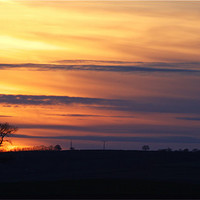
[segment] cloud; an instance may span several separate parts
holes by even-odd
[[[185,120],[198,121],[200,121],[200,118],[196,117],[178,117],[175,119]]]
[[[129,73],[136,72],[147,72],[151,73],[155,72],[168,73],[190,73],[199,74],[200,72],[200,71],[199,67],[200,63],[196,62],[186,63],[173,63],[151,62],[136,62],[114,61],[103,61],[79,60],[65,60],[63,61],[58,61],[61,62],[66,62],[68,61],[69,64],[37,64],[32,63],[16,64],[0,64],[0,68],[1,70],[10,69],[23,69],[27,70],[48,71],[55,70],[78,71],[93,71],[116,72],[125,72]],[[94,63],[92,64],[87,64],[89,63]]]
[[[109,118],[136,118],[133,116],[126,116],[122,115],[116,116],[118,115],[114,116],[100,115],[96,115],[82,114],[47,114],[53,116],[69,117],[79,117],[77,118],[81,117],[79,118],[85,117],[83,118],[88,117],[98,117],[102,118],[100,117],[104,118],[108,117]]]
[[[117,105],[123,102],[123,100],[108,99],[94,98],[77,97],[61,96],[56,96],[36,95],[12,95],[0,94],[0,103],[10,104],[29,105],[53,105],[66,104],[64,105],[73,104],[77,104],[96,105]]]
[[[54,139],[67,140],[76,140],[95,141],[99,141],[118,142],[134,142],[153,143],[194,143],[198,144],[200,141],[200,139],[195,137],[178,137],[174,136],[166,137],[127,137],[106,136],[54,136],[38,136],[26,135],[16,134],[12,136],[18,138],[28,138],[47,139]]]
[[[94,63],[98,64],[96,63],[100,64],[102,63],[113,64],[135,64],[144,63],[142,62],[137,62],[123,61],[119,61],[107,60],[109,61],[103,60],[57,60],[59,61],[55,61],[55,63],[66,63],[64,64],[68,63],[72,63],[74,64],[81,63],[85,63],[89,64]]]
[[[13,116],[4,115],[0,115],[1,118],[7,117],[11,117]]]
[[[66,125],[46,124],[16,124],[14,125],[18,127],[21,129],[41,129],[58,130],[79,131],[83,132],[98,133],[104,133],[113,135],[114,134],[119,134],[117,135],[126,134],[144,134],[142,135],[151,134],[163,134],[180,135],[178,136],[191,134],[192,135],[199,135],[199,133],[200,127],[190,127],[182,126],[164,125],[160,125],[140,124],[127,124],[123,125],[117,124],[102,125],[80,126]]]
[[[77,97],[61,96],[29,95],[14,95],[0,94],[0,104],[5,104],[6,106],[15,105],[15,106],[20,105],[36,105],[34,106],[41,105],[70,105],[81,104],[94,109],[112,110],[116,110],[130,112],[148,112],[171,113],[187,113],[200,114],[200,100],[197,98],[193,98],[163,97],[159,97],[155,96],[151,97],[139,97],[127,100],[121,99],[115,99],[95,98]]]
[[[57,60],[59,61],[54,61],[54,63],[71,64],[71,63],[76,64],[93,64],[97,65],[104,63],[102,64],[107,64],[108,66],[113,64],[122,66],[126,65],[131,66],[135,66],[152,67],[174,67],[172,68],[179,67],[183,68],[186,67],[194,67],[199,68],[199,66],[200,62],[141,62],[125,61],[115,60],[117,61],[111,60]]]
[[[127,101],[127,103],[117,107],[112,107],[109,109],[114,109],[123,111],[127,111],[150,112],[169,113],[193,113],[200,114],[200,102],[199,98],[188,98],[168,97],[159,97],[153,96],[155,97],[150,97],[136,98],[130,101]]]

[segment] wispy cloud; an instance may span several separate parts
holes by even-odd
[[[114,61],[102,61],[78,60],[72,61],[74,60],[63,60],[64,64],[37,64],[33,63],[15,64],[0,64],[0,69],[2,70],[9,69],[13,69],[17,68],[18,69],[32,70],[43,71],[56,70],[77,71],[97,71],[118,72],[149,72],[178,73],[176,72],[183,73],[200,73],[200,63],[196,62],[186,63],[172,63],[150,62],[136,62]],[[66,65],[65,62],[69,62]],[[94,63],[92,64],[87,64],[89,63]],[[58,61],[61,62],[63,61]]]
[[[0,94],[0,104],[13,105],[36,105],[34,106],[41,105],[69,105],[80,104],[94,109],[113,110],[117,110],[129,112],[148,112],[171,113],[191,113],[200,114],[200,102],[199,98],[192,98],[162,97],[155,96],[151,97],[139,97],[127,100],[121,99],[116,99],[94,98],[79,97],[59,96],[51,96],[39,95],[41,96],[33,95],[12,95]]]
[[[12,116],[6,115],[0,115],[1,118],[9,117],[13,117]]]
[[[124,100],[113,99],[93,98],[78,97],[60,96],[56,96],[36,95],[12,95],[0,94],[0,103],[26,105],[53,105],[66,104],[64,105],[73,104],[78,104],[97,105],[118,105],[124,102],[122,101]]]
[[[37,129],[62,130],[77,131],[95,133],[104,133],[113,135],[118,134],[118,135],[125,134],[133,134],[131,135],[138,134],[143,134],[141,135],[151,134],[155,135],[155,134],[159,135],[160,134],[167,135],[165,134],[173,135],[177,135],[181,136],[182,135],[186,135],[190,134],[198,136],[199,134],[200,127],[195,127],[167,125],[160,125],[140,124],[126,124],[122,125],[118,124],[100,125],[81,126],[69,125],[46,124],[16,124],[16,126],[22,129]]]
[[[82,114],[47,114],[53,116],[68,117],[72,117],[83,118],[81,117],[85,118],[86,116],[86,118],[90,117],[94,118],[93,117],[97,118],[95,117],[99,118],[98,117],[102,118],[100,117],[104,118],[108,117],[109,118],[135,118],[135,116],[131,116],[119,115],[114,116],[113,114],[113,116],[103,115],[96,115]]]
[[[119,142],[135,142],[154,143],[193,143],[198,144],[200,141],[200,139],[195,137],[178,137],[174,136],[164,137],[160,136],[156,137],[125,137],[107,136],[77,136],[79,135],[73,136],[57,136],[53,137],[49,136],[40,136],[24,135],[16,134],[12,136],[18,138],[28,138],[47,139],[57,139],[64,140],[62,139],[69,140],[77,140],[96,141],[100,141]]]
[[[108,61],[104,60],[57,60],[59,61],[55,61],[55,63],[60,63],[64,64],[62,63],[67,64],[69,63],[78,64],[76,63],[81,64],[79,63],[86,64],[93,64],[91,63],[100,64],[104,63],[109,64],[119,64],[117,65],[122,64],[140,64],[144,62],[137,62],[125,61],[121,61],[107,60]]]
[[[185,120],[198,121],[200,121],[200,118],[196,117],[178,117],[175,119]]]

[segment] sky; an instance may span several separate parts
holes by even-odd
[[[151,149],[161,149],[169,147],[173,149],[186,148],[192,149],[199,147],[200,139],[200,39],[200,2],[160,1],[155,2],[147,1],[58,1],[40,1],[0,0],[0,74],[0,123],[7,122],[20,128],[11,138],[13,146],[61,145],[63,149],[69,149],[71,139],[76,149],[102,149],[105,140],[107,149],[141,149],[143,145],[149,145]]]

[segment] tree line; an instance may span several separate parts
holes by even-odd
[[[0,147],[2,147],[5,142],[9,142],[9,140],[6,140],[5,137],[8,137],[15,133],[18,129],[18,128],[6,122],[7,123],[0,123]],[[42,146],[26,147],[21,147],[23,148],[17,147],[12,149],[12,151],[61,151],[62,149],[60,145],[58,144],[54,146],[51,145],[49,146],[40,145]],[[150,151],[150,149],[149,145],[146,145],[142,146],[142,151]],[[156,151],[162,151],[169,152],[173,151],[171,148],[168,148],[164,149],[160,149]],[[175,151],[184,152],[189,152],[189,149],[185,148],[186,149],[173,150]],[[200,150],[196,148],[195,148],[190,152],[199,152]],[[71,146],[70,150],[74,150],[73,146],[72,148],[72,143],[71,141]]]

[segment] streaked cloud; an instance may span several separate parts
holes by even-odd
[[[177,117],[176,119],[184,120],[188,120],[191,121],[189,120],[194,121],[200,121],[200,117]]]
[[[13,116],[5,115],[0,115],[0,118],[12,117]]]
[[[87,106],[94,109],[113,110],[117,110],[131,112],[148,112],[171,113],[193,113],[200,114],[200,102],[199,98],[193,99],[195,98],[188,98],[166,97],[153,96],[151,97],[138,97],[131,100],[117,99],[94,98],[76,97],[62,96],[28,95],[10,95],[0,94],[0,104],[17,105],[63,105],[81,104]]]
[[[167,136],[161,137],[163,136],[153,137],[128,137],[104,136],[78,136],[80,135],[72,136],[49,136],[40,136],[24,135],[16,134],[12,137],[20,138],[39,139],[49,139],[56,140],[54,139],[67,140],[78,140],[95,141],[99,141],[118,142],[132,142],[155,143],[187,143],[192,143],[197,144],[200,142],[200,138],[194,137],[179,137],[173,136],[165,137]]]
[[[85,118],[89,117],[96,118],[96,117],[99,118],[97,117],[103,118],[101,117],[105,118],[107,117],[110,118],[135,118],[135,116],[129,116],[121,115],[117,116],[116,114],[116,116],[112,115],[114,116],[102,115],[96,115],[82,114],[47,114],[53,116],[68,117],[73,117],[82,118],[83,116],[83,118],[87,117]]]
[[[199,134],[199,127],[180,126],[176,125],[163,125],[143,124],[122,124],[95,125],[81,126],[67,125],[47,124],[16,124],[16,126],[22,129],[37,129],[62,130],[79,131],[83,132],[96,133],[102,133],[114,135],[117,134],[121,136],[124,134],[129,134],[136,135],[134,134],[146,135],[150,134],[157,135],[167,135],[165,134],[176,136],[174,135],[181,136],[191,134],[194,136],[198,136]]]
[[[74,64],[37,64],[32,63],[16,64],[0,64],[0,70],[13,69],[35,70],[40,71],[62,70],[71,71],[95,71],[116,72],[146,72],[150,73],[154,72],[167,73],[186,73],[184,74],[193,73],[197,73],[199,76],[200,70],[200,63],[196,62],[192,63],[164,63],[158,62],[160,63],[151,62],[153,63],[134,62],[112,61],[85,61],[85,63],[89,62],[93,62],[97,64],[76,64],[79,63],[84,63],[84,62],[80,60],[70,61],[69,62],[74,62]],[[101,64],[104,63],[104,65]]]
[[[52,105],[67,104],[65,105],[72,104],[77,104],[96,105],[118,105],[124,100],[118,100],[95,98],[74,97],[64,96],[55,96],[29,95],[7,95],[1,94],[0,97],[0,103],[12,104],[21,105]]]

